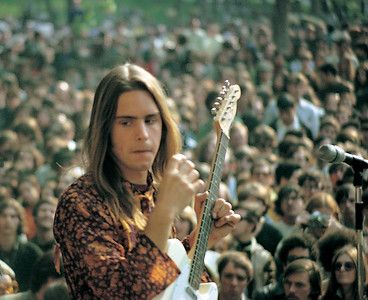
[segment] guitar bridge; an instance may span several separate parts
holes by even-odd
[[[192,298],[190,299],[196,300],[197,298],[197,296],[194,289],[190,286],[187,286],[186,289],[187,294]]]

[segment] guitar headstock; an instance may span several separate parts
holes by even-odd
[[[226,80],[219,95],[216,100],[211,111],[212,114],[215,115],[214,119],[216,124],[223,133],[229,137],[229,131],[236,114],[237,105],[237,101],[240,97],[241,93],[239,85],[230,85],[229,81]]]

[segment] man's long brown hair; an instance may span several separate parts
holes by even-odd
[[[122,174],[118,166],[117,160],[112,151],[111,134],[112,129],[115,119],[119,96],[127,91],[138,90],[144,90],[151,94],[159,110],[163,122],[161,143],[152,167],[152,172],[155,182],[159,182],[162,176],[166,163],[171,156],[180,151],[181,143],[179,131],[176,124],[171,116],[162,87],[156,78],[139,66],[127,63],[111,70],[101,81],[96,90],[89,125],[84,144],[84,157],[87,171],[92,175],[96,183],[98,191],[105,200],[108,207],[114,218],[120,222],[126,230],[130,231],[130,225],[134,223],[140,230],[145,227],[146,221],[139,208],[135,205],[122,184]]]

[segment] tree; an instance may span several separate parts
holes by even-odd
[[[286,54],[289,49],[290,42],[288,34],[288,15],[290,8],[290,0],[276,0],[274,6],[273,14],[272,19],[274,40],[276,45],[280,52]]]

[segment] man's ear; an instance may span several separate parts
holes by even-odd
[[[254,235],[258,235],[258,234],[261,230],[263,226],[263,225],[265,222],[265,218],[266,217],[262,216],[257,224],[255,225],[253,231],[251,232],[256,234]]]

